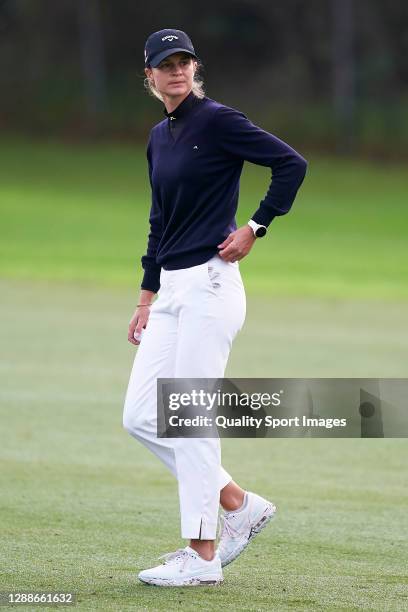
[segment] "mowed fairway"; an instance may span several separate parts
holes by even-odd
[[[165,589],[143,586],[137,579],[137,572],[156,563],[158,556],[181,546],[176,482],[154,456],[121,429],[122,405],[135,349],[126,340],[128,321],[136,301],[141,272],[139,261],[145,247],[149,199],[143,149],[105,146],[78,148],[10,142],[0,146],[1,351],[0,540],[0,590],[75,591],[80,610],[359,610],[404,610],[408,606],[406,440],[284,439],[223,441],[223,464],[243,486],[271,498],[278,506],[278,517],[235,563],[224,569],[224,583],[220,588]],[[240,267],[248,295],[247,321],[234,345],[226,375],[234,377],[407,376],[408,350],[407,232],[406,179],[403,168],[311,159],[308,179],[291,215],[273,222],[268,239],[259,243]],[[265,191],[270,171],[248,166],[244,174],[238,223],[244,223]]]

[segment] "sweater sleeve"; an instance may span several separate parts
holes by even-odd
[[[267,227],[275,217],[286,214],[290,209],[306,174],[307,162],[303,157],[287,144],[275,136],[255,125],[241,112],[226,106],[220,106],[215,113],[215,122],[217,138],[220,146],[223,151],[239,159],[245,160],[261,166],[270,167],[272,177],[267,193],[252,216],[253,221]]]
[[[144,270],[144,274],[141,285],[141,289],[145,289],[157,293],[160,287],[160,276],[161,266],[156,263],[156,254],[158,245],[162,235],[162,216],[161,209],[153,188],[152,179],[151,141],[150,138],[147,148],[147,155],[149,175],[149,179],[152,192],[152,200],[149,218],[150,228],[150,232],[148,238],[147,250],[146,254],[142,256],[141,260],[142,266]]]

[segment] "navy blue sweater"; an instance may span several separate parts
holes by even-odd
[[[245,160],[271,168],[272,176],[268,191],[251,218],[259,224],[268,226],[274,218],[288,212],[305,175],[307,163],[295,150],[278,138],[256,126],[241,112],[206,97],[199,99],[191,92],[171,114],[164,110],[166,118],[151,129],[147,150],[147,155],[152,197],[147,253],[140,259],[145,272],[140,288],[157,292],[160,287],[160,267],[169,270],[185,268],[204,263],[220,250],[217,246],[237,227],[235,219],[238,203],[240,177]]]

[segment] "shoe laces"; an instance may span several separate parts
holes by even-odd
[[[164,564],[176,564],[182,560],[183,562],[180,571],[183,571],[187,562],[191,556],[189,552],[182,548],[173,552],[167,553],[158,557],[159,560],[164,558]]]
[[[225,515],[220,515],[219,520],[219,529],[221,533],[220,538],[220,545],[228,538],[232,538],[239,537],[240,533],[238,530],[233,527],[227,515],[223,514]]]

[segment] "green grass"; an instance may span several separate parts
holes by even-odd
[[[135,349],[127,341],[127,324],[136,302],[141,275],[140,258],[145,249],[149,198],[143,149],[102,145],[84,148],[13,141],[0,143],[0,284],[1,306],[0,347],[0,488],[0,590],[73,590],[78,594],[80,610],[345,610],[399,611],[407,607],[406,440],[394,439],[373,440],[315,439],[223,440],[223,463],[239,483],[274,500],[280,509],[276,520],[225,573],[225,583],[219,589],[160,589],[139,584],[136,572],[155,563],[159,555],[181,546],[176,483],[157,460],[121,428],[122,405]],[[232,377],[406,377],[408,360],[406,175],[404,168],[322,158],[310,160],[309,174],[290,215],[274,221],[267,239],[258,243],[240,266],[248,297],[247,322],[234,344],[226,375]],[[268,170],[247,166],[242,181],[238,223],[244,223],[266,191]]]
[[[121,428],[122,405],[135,349],[126,342],[127,321],[134,304],[134,288],[98,288],[72,284],[1,280],[2,303],[0,416],[2,424],[0,525],[2,534],[0,590],[73,590],[78,594],[80,610],[187,610],[200,609],[255,610],[402,610],[407,603],[408,589],[406,570],[407,540],[406,440],[393,439],[373,440],[306,439],[223,440],[223,463],[238,482],[275,500],[280,510],[276,520],[226,572],[221,588],[163,590],[138,584],[137,572],[155,563],[159,555],[180,547],[177,484],[156,459]],[[247,323],[236,340],[226,374],[231,377],[250,376],[406,376],[407,332],[400,329],[406,311],[393,306],[387,330],[374,324],[382,317],[383,305],[369,302],[335,302],[335,322],[329,302],[278,298],[267,302],[249,298]],[[260,329],[258,321],[269,316],[271,322]]]
[[[83,147],[4,141],[0,145],[0,201],[2,221],[0,231],[0,277],[25,279],[74,280],[107,285],[138,286],[141,278],[140,258],[146,250],[150,201],[144,149],[140,147],[98,145]],[[408,246],[406,238],[408,230],[408,210],[406,203],[408,181],[405,167],[348,160],[309,158],[309,172],[290,214],[273,221],[267,239],[257,242],[248,257],[240,263],[248,292],[264,296],[307,296],[372,298],[404,300],[408,299]],[[237,222],[242,226],[256,209],[266,190],[271,175],[268,169],[246,164],[241,184],[241,195]]]

